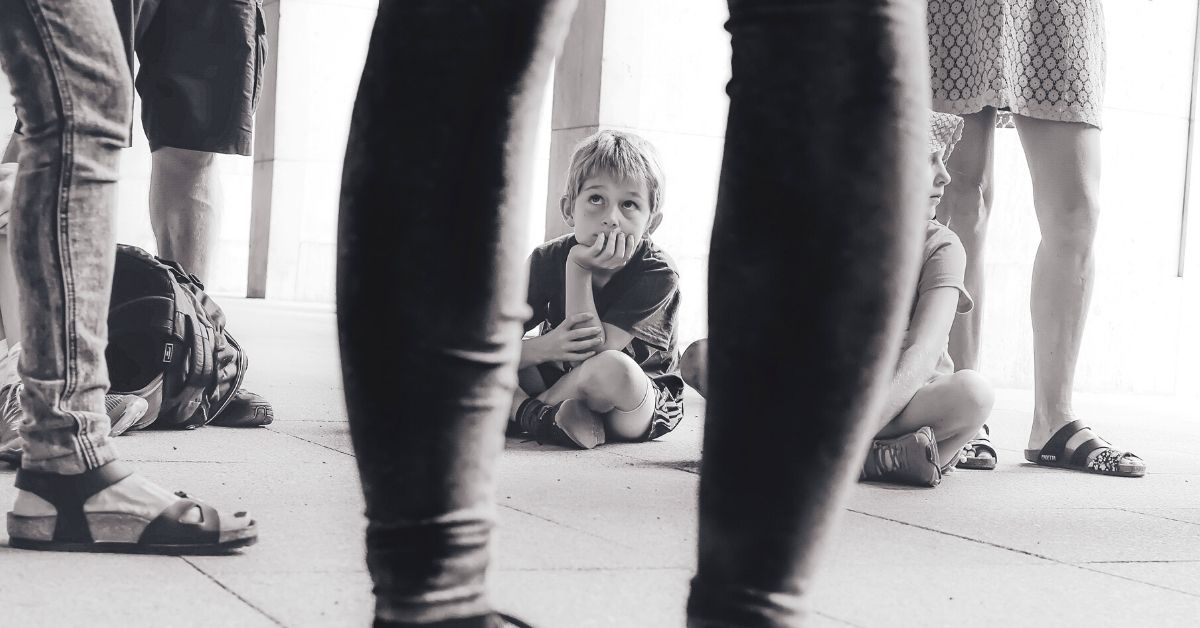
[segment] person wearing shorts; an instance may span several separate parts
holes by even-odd
[[[260,93],[267,51],[267,40],[261,0],[225,0],[198,2],[187,0],[112,0],[123,42],[125,55],[133,76],[135,55],[139,63],[134,84],[142,100],[142,124],[152,152],[150,192],[150,217],[160,256],[174,260],[201,279],[209,278],[211,251],[219,231],[221,191],[215,158],[216,154],[252,155],[253,117]],[[19,123],[2,161],[17,162],[17,138],[21,132]]]
[[[16,497],[6,518],[8,546],[33,550],[153,553],[226,553],[257,541],[257,524],[246,510],[220,510],[152,482],[119,458],[113,443],[105,396],[110,385],[105,360],[107,317],[115,262],[112,213],[115,208],[121,148],[128,145],[133,91],[121,30],[108,0],[0,0],[0,66],[10,83],[19,119],[26,133],[20,136],[20,160],[11,205],[12,258],[21,311],[37,313],[21,321],[20,394],[22,457],[15,481]]]
[[[261,90],[267,51],[266,31],[261,0],[225,0],[198,2],[183,0],[111,0],[127,65],[142,103],[142,124],[152,152],[149,211],[159,256],[179,262],[184,269],[203,280],[209,279],[209,259],[219,231],[221,193],[216,154],[252,155],[254,114]],[[230,426],[266,425],[273,421],[273,407],[264,397],[241,388],[216,424]],[[16,306],[16,274],[5,264],[0,262],[0,311],[9,348],[20,347],[20,312]],[[20,119],[2,161],[17,161]],[[0,236],[0,254],[7,258],[9,240]],[[132,146],[132,118],[124,146]],[[0,227],[7,236],[7,220],[0,212]]]

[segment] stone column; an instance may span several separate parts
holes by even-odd
[[[320,301],[333,301],[337,210],[342,162],[351,112],[377,7],[377,0],[265,0],[264,7],[271,45],[256,122],[251,229],[247,297]]]
[[[716,196],[728,101],[724,88],[729,76],[729,37],[722,27],[728,16],[725,2],[697,2],[693,0],[581,0],[555,71],[550,154],[545,214],[546,240],[568,232],[558,208],[572,147],[581,139],[601,129],[612,128],[635,132],[657,146],[666,175],[664,221],[652,238],[674,258],[680,268],[684,301],[680,324],[680,337],[684,343],[707,334],[706,305],[708,247]]]

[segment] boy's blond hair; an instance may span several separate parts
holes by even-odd
[[[574,203],[581,191],[586,180],[600,173],[607,173],[621,180],[639,180],[645,182],[649,196],[647,200],[652,215],[661,211],[664,195],[664,177],[657,152],[649,142],[635,134],[612,130],[603,130],[579,141],[573,152],[565,183],[564,197],[568,206]]]

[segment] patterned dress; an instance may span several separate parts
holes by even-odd
[[[928,26],[934,110],[962,115],[977,112],[988,106],[1026,116],[1055,121],[1080,122],[1100,127],[1105,75],[1105,46],[1103,13],[1100,0],[928,0]]]

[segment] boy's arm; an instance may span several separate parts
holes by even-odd
[[[545,343],[545,337],[540,335],[531,338],[523,339],[521,343],[521,351],[519,361],[519,370],[538,365],[547,361],[544,357],[543,346]]]
[[[631,332],[611,324],[607,323],[602,323],[604,343],[597,350],[598,353],[607,350],[614,350],[621,351],[631,342],[634,336]]]
[[[541,335],[523,340],[521,346],[521,353],[519,361],[519,370],[544,363],[558,361],[569,362],[578,362],[594,356],[600,343],[601,327],[592,315],[581,314],[567,317],[560,325]]]
[[[577,244],[574,250],[568,255],[565,264],[565,316],[567,321],[578,315],[589,315],[592,320],[599,321],[594,300],[592,277],[592,271],[579,264],[574,258],[581,246]],[[601,343],[605,341],[609,325],[601,325]]]
[[[909,328],[908,337],[912,342],[903,349],[880,416],[879,429],[888,424],[905,408],[919,389],[927,383],[943,351],[953,323],[959,300],[959,291],[956,287],[944,286],[928,290],[920,294]]]

